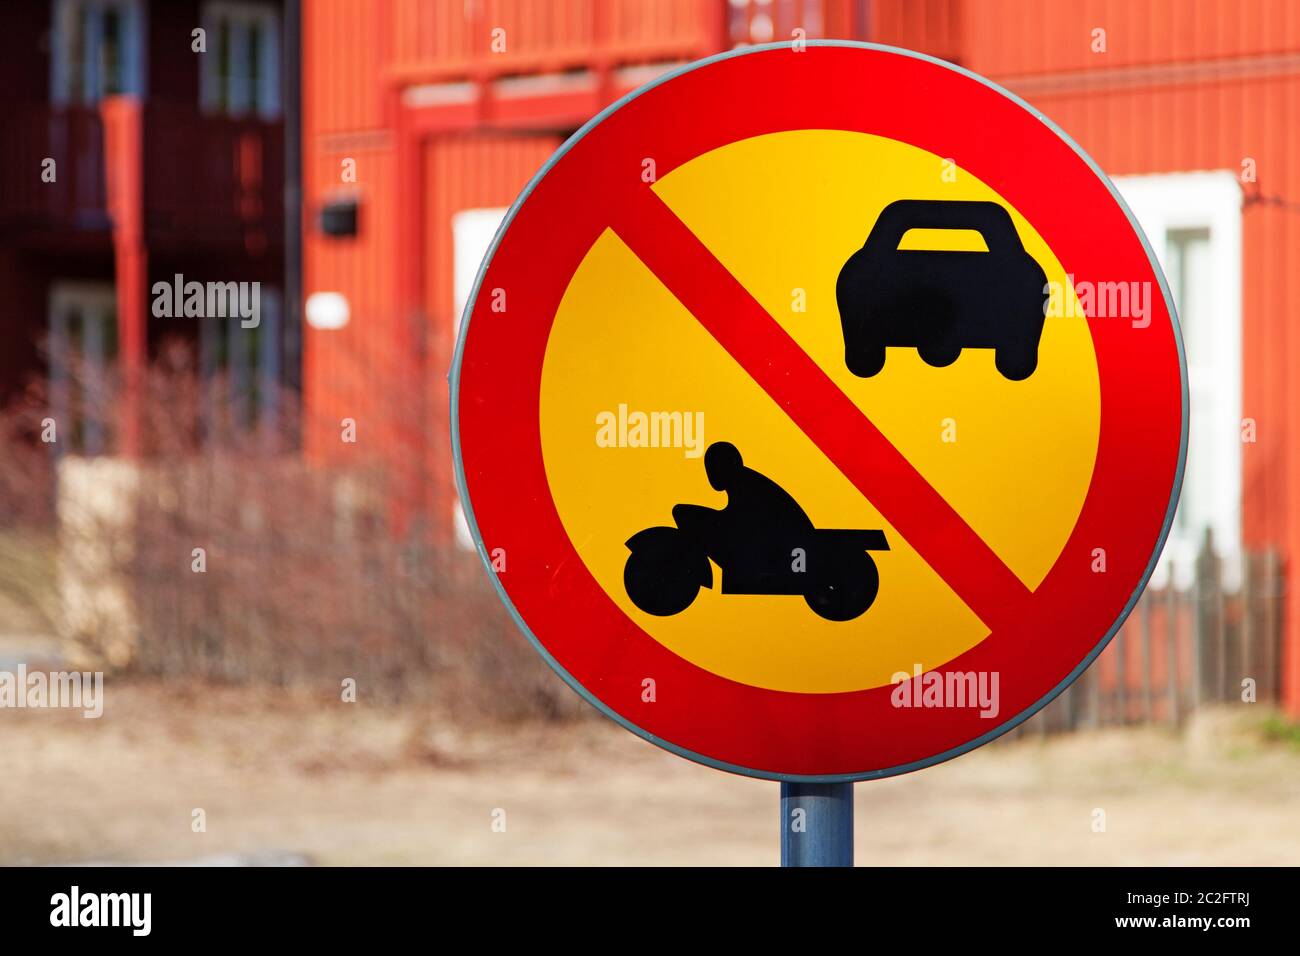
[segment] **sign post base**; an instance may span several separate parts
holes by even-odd
[[[781,787],[781,867],[853,867],[853,783],[820,784],[782,782]]]

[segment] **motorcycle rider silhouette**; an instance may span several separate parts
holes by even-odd
[[[681,503],[671,509],[676,526],[644,529],[626,542],[631,552],[624,570],[624,585],[634,604],[647,613],[663,616],[679,613],[692,603],[700,588],[713,586],[711,559],[723,570],[722,594],[802,595],[813,611],[830,620],[848,620],[868,610],[878,591],[879,573],[867,550],[889,550],[884,534],[878,530],[817,529],[799,503],[773,480],[745,465],[739,450],[728,442],[717,442],[708,447],[703,461],[710,486],[727,494],[727,505],[721,509]]]
[[[728,493],[727,505],[721,509],[689,504],[677,504],[671,512],[678,527],[708,543],[707,551],[721,567],[745,567],[759,557],[789,562],[793,548],[813,530],[812,522],[794,498],[770,478],[745,465],[738,449],[727,441],[709,445],[704,457],[706,476],[713,489]]]

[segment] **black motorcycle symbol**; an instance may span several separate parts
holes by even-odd
[[[868,551],[890,549],[882,530],[817,529],[797,502],[772,480],[745,465],[739,451],[728,442],[710,444],[703,459],[710,486],[729,495],[726,507],[720,510],[680,503],[671,510],[676,527],[652,527],[639,532],[626,542],[630,552],[624,571],[624,586],[633,603],[645,613],[664,617],[682,612],[693,602],[701,587],[713,587],[712,559],[722,570],[722,594],[801,595],[812,610],[827,620],[846,621],[858,617],[872,606],[879,590],[879,571]]]

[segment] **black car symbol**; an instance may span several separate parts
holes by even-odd
[[[1025,251],[1006,208],[991,201],[897,200],[882,210],[863,247],[851,255],[838,275],[836,293],[845,342],[845,359],[849,370],[859,377],[872,377],[884,367],[887,346],[914,347],[930,366],[945,367],[956,361],[963,348],[995,348],[995,366],[1005,378],[1018,381],[1029,377],[1037,367],[1039,343],[1044,323],[1046,278],[1042,267]],[[911,229],[975,231],[983,238],[987,252],[899,249],[901,239]]]

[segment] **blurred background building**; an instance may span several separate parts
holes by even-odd
[[[1182,317],[1192,394],[1191,445],[1182,502],[1151,597],[1097,668],[1090,700],[1069,702],[1065,724],[1105,711],[1122,719],[1172,718],[1205,697],[1234,698],[1244,674],[1300,716],[1300,592],[1291,569],[1300,550],[1300,377],[1300,334],[1286,317],[1288,281],[1300,262],[1300,7],[1282,0],[634,0],[193,0],[51,0],[0,9],[11,54],[0,66],[9,98],[1,110],[0,249],[8,347],[0,354],[0,397],[12,397],[30,376],[46,376],[51,409],[70,403],[61,370],[73,361],[123,382],[112,406],[90,409],[63,452],[133,455],[149,450],[133,383],[169,339],[185,343],[201,376],[237,399],[248,427],[291,414],[289,451],[315,466],[384,474],[382,501],[373,514],[396,537],[465,543],[450,461],[447,374],[460,315],[483,255],[506,209],[549,154],[596,112],[646,81],[690,60],[751,43],[829,36],[896,45],[954,62],[1011,89],[1054,120],[1113,176],[1162,262]],[[230,322],[158,320],[148,310],[150,284],[179,272],[192,280],[262,280],[264,321],[254,335]],[[44,158],[56,160],[57,182],[37,182]],[[194,53],[193,29],[205,29],[206,53]],[[349,420],[360,440],[339,441]]]
[[[6,91],[0,177],[0,294],[6,304],[7,345],[0,357],[0,405],[34,372],[49,372],[52,414],[67,426],[58,451],[95,454],[111,447],[132,454],[142,446],[137,396],[125,389],[115,408],[76,408],[70,365],[83,363],[92,380],[98,368],[142,369],[165,338],[187,341],[205,375],[226,369],[234,386],[250,396],[249,415],[274,414],[273,397],[280,382],[297,380],[297,327],[282,321],[285,266],[285,128],[281,97],[282,45],[279,3],[119,0],[52,0],[4,6],[0,13],[6,51],[0,70]],[[186,322],[151,316],[149,291],[154,281],[171,281],[176,273],[194,281],[259,281],[262,285],[262,321],[255,330],[213,319]],[[197,52],[195,30],[202,29],[205,52]]]

